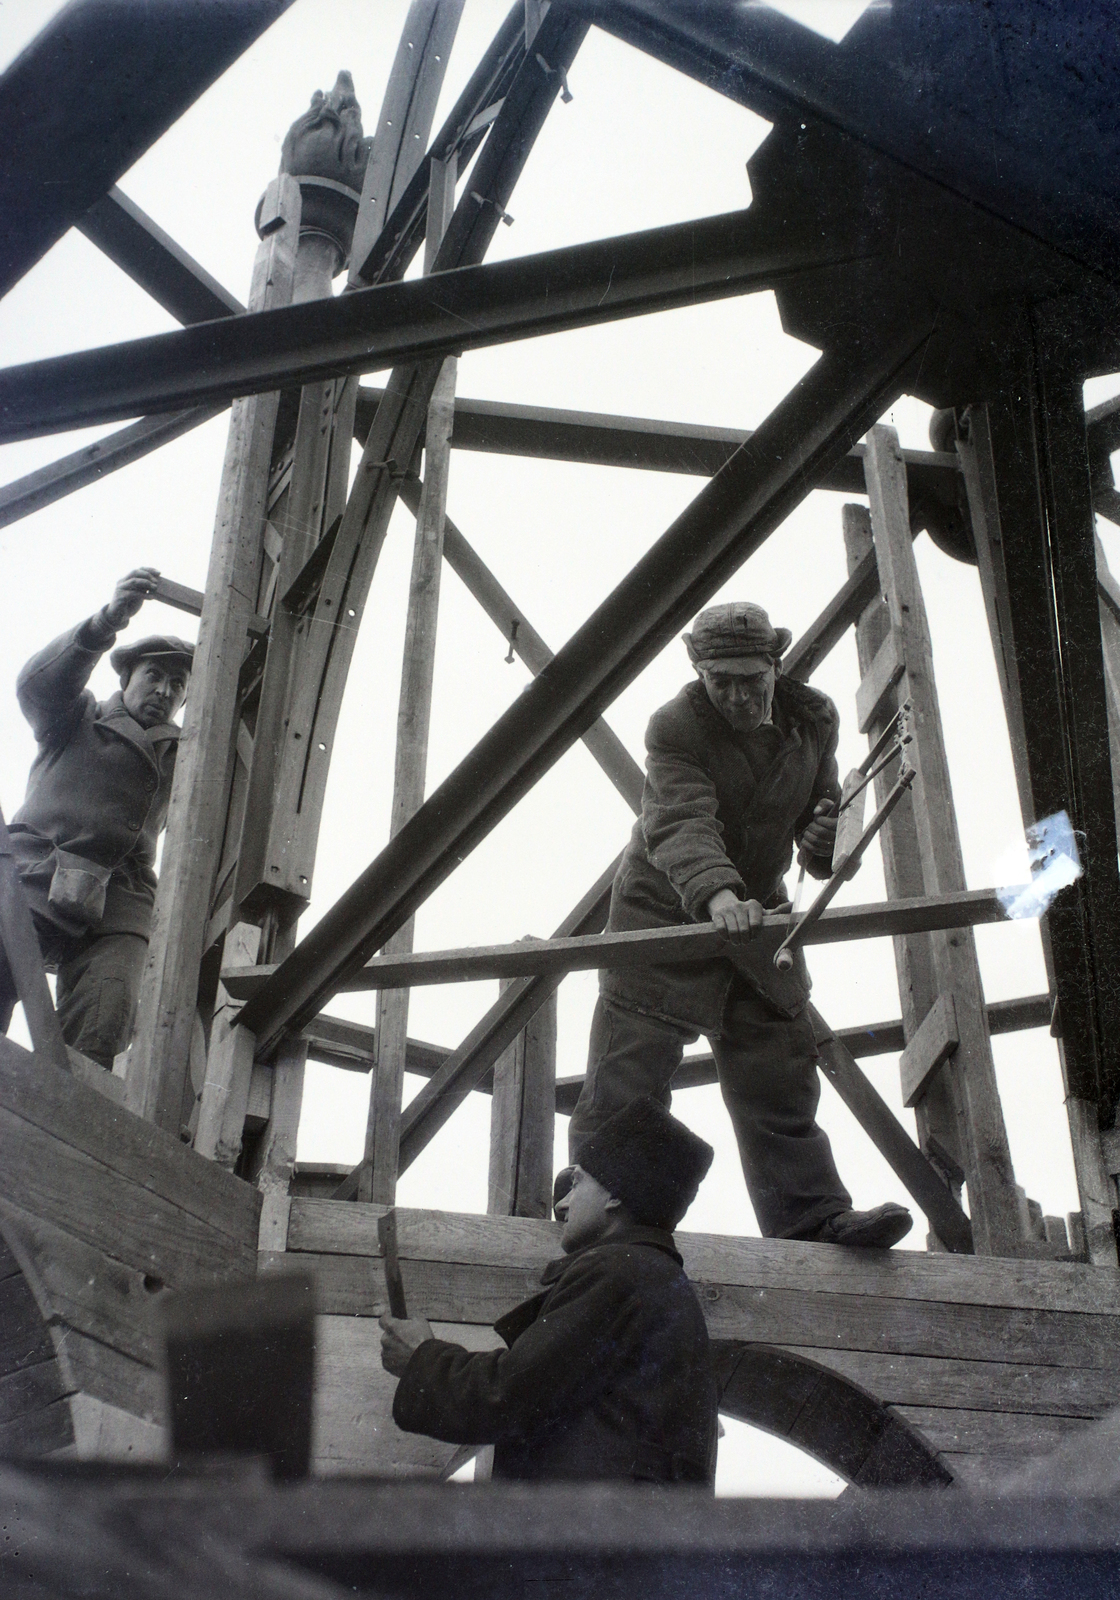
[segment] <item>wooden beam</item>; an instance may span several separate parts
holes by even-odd
[[[815,222],[800,239],[772,229],[752,209],[483,266],[447,258],[437,300],[414,282],[383,284],[320,302],[291,305],[273,313],[243,316],[7,368],[0,373],[0,443],[336,377],[437,359],[470,350],[772,288],[790,275],[812,274],[875,256],[879,241],[856,235],[823,244]],[[477,215],[493,209],[472,199],[479,189],[468,189],[464,199],[473,215],[458,234],[449,229],[449,251],[472,237]]]
[[[833,1037],[854,1058],[902,1052],[905,1042],[903,1021],[899,1019],[877,1023],[834,1030]],[[992,1003],[987,1007],[989,1030],[994,1035],[1050,1026],[1051,1003],[1047,994]],[[714,1058],[708,1051],[687,1056],[671,1082],[673,1091],[717,1083],[719,1079]],[[560,1077],[556,1086],[556,1111],[561,1114],[571,1114],[584,1082],[584,1074]],[[425,1075],[430,1075],[426,1062],[415,1069]],[[858,1118],[859,1114],[853,1102],[848,1106]]]
[[[385,226],[386,219],[399,202],[425,158],[436,107],[465,0],[413,0],[406,17],[381,108],[363,184],[362,197],[352,242],[348,289],[361,288],[366,281],[364,267]],[[457,151],[434,158],[443,166],[449,159],[457,165]]]
[[[246,308],[115,185],[78,220],[75,227],[181,323],[187,325],[243,313]]]
[[[429,400],[425,433],[425,478],[417,513],[412,569],[410,577],[396,737],[394,784],[389,835],[394,837],[424,801],[440,593],[457,360],[450,356],[443,364]],[[392,1205],[396,1190],[410,992],[405,989],[379,994],[377,1016],[378,1060],[372,1083],[358,1199]],[[431,163],[428,216],[424,272],[430,273],[454,209],[457,167],[454,155],[447,162]],[[413,947],[414,921],[410,918],[387,942],[385,954],[408,954]]]
[[[456,401],[453,449],[711,477],[752,437],[752,431],[459,397]],[[957,504],[960,465],[954,453],[906,450],[904,454],[912,499]],[[845,493],[864,494],[863,445],[856,445],[818,481],[817,487]],[[384,390],[364,384],[359,392],[356,422],[357,435],[363,443]]]
[[[497,1215],[543,1218],[551,1217],[556,1109],[556,995],[554,990],[524,1029],[496,1061],[493,1074],[488,1181],[488,1213]]]
[[[912,1107],[923,1097],[935,1075],[960,1044],[960,1033],[956,1017],[956,1009],[952,994],[941,994],[901,1054],[900,1069],[904,1107]]]
[[[80,0],[58,11],[0,79],[0,145],[6,154],[0,189],[0,294],[4,294],[110,188],[286,8],[291,0],[244,0],[216,11],[207,5],[184,10],[171,30],[161,10]]]
[[[447,562],[495,624],[512,649],[536,677],[553,658],[553,653],[449,517],[444,524],[443,554]],[[582,735],[584,743],[606,775],[633,810],[639,810],[644,779],[642,770],[604,719],[598,718]],[[421,485],[410,479],[403,479],[400,488],[401,499],[415,512],[420,508]]]
[[[733,949],[716,928],[706,924],[524,941],[513,944],[373,958],[339,986],[341,992],[365,992],[388,988],[638,966],[657,961],[689,962],[710,959],[713,955],[733,956]],[[956,891],[940,896],[829,908],[805,935],[809,945],[891,936],[900,933],[964,928],[1007,920],[998,890]],[[223,969],[222,980],[236,998],[253,998],[279,969],[274,964],[248,969]],[[764,913],[762,936],[768,948],[776,948],[792,921],[788,913]]]
[[[1112,1213],[1117,1197],[1100,1152],[1099,1127],[1112,1119],[1120,1060],[1120,1021],[1110,978],[1116,935],[1116,827],[1099,622],[1099,603],[1083,417],[1077,384],[1051,376],[1049,392],[1040,377],[1034,330],[1020,323],[1002,341],[1008,368],[989,404],[969,408],[969,437],[958,445],[971,506],[981,581],[1004,700],[1024,824],[1065,809],[1086,838],[1082,857],[1092,870],[1055,901],[1041,924],[1043,951],[1060,1018],[1059,1052],[1066,1088],[1074,1157],[1090,1258],[1099,1265],[1116,1264]],[[1062,642],[1077,639],[1071,651]]]
[[[932,646],[910,535],[905,476],[895,431],[878,425],[868,435],[865,464],[877,561],[892,626],[906,668],[901,690],[913,707],[910,724],[914,736],[906,754],[917,775],[913,791],[913,811],[925,893],[930,896],[955,896],[964,890],[965,877],[933,669]],[[996,1083],[974,937],[962,929],[951,939],[938,929],[931,943],[937,992],[954,997],[961,1040],[947,1067],[955,1098],[975,1248],[984,1255],[1015,1254],[1023,1241],[1010,1152]],[[899,927],[898,932],[927,930]]]
[[[291,1026],[302,1026],[321,1008],[342,979],[387,939],[581,733],[687,620],[803,498],[818,469],[844,452],[857,423],[862,427],[900,387],[928,332],[905,322],[889,336],[876,334],[863,353],[825,354],[741,451],[701,494],[505,714],[312,932],[245,1015],[270,1045]]]
[[[559,985],[560,975],[546,974],[512,983],[408,1106],[402,1116],[399,1170],[405,1170],[488,1071]],[[618,863],[617,857],[559,926],[558,934],[567,935],[600,929],[606,924],[611,889]],[[357,1167],[337,1192],[337,1198],[350,1198],[356,1193],[361,1170]]]
[[[821,1070],[926,1215],[936,1236],[950,1252],[970,1254],[974,1248],[973,1229],[956,1196],[858,1067],[850,1053],[812,1008],[821,1056]]]
[[[0,527],[5,527],[43,508],[133,462],[218,415],[224,407],[201,406],[180,412],[143,419],[0,488]]]
[[[954,1105],[947,1080],[934,1079],[914,1112],[920,1146],[959,1199],[963,1175],[963,1153]],[[929,935],[895,936],[893,946],[902,1015],[897,1049],[914,1034],[938,995]],[[879,837],[887,892],[889,898],[910,898],[925,892],[913,803],[895,809]],[[861,671],[867,673],[877,653],[892,630],[890,607],[881,595],[876,564],[875,578],[856,628],[857,654]],[[849,569],[855,577],[875,557],[870,515],[867,506],[847,504],[842,509],[842,525]],[[881,735],[896,716],[902,699],[897,686],[882,707],[881,721],[872,728],[872,739]],[[878,802],[883,801],[897,774],[895,763],[875,780]]]
[[[178,1136],[203,939],[225,815],[225,774],[236,714],[237,670],[244,652],[260,556],[268,473],[279,397],[275,394],[237,401],[232,414],[205,599],[171,800],[150,944],[128,1074],[128,1102],[134,1110]],[[282,175],[271,185],[266,204],[282,222],[259,246],[249,304],[261,308],[285,304],[293,289],[301,200],[296,182]]]
[[[323,797],[347,673],[368,592],[397,497],[401,473],[410,469],[419,446],[440,365],[430,362],[394,370],[352,485],[293,667],[294,690],[284,715],[267,846],[263,856],[262,881],[300,901],[310,892]],[[472,173],[473,190],[504,206],[555,98],[555,85],[536,65],[522,64]],[[454,216],[437,259],[442,270],[480,259],[499,221],[493,205],[477,206],[468,194],[459,204],[456,215],[466,206],[472,214],[457,229]],[[545,23],[552,59],[570,61],[588,24],[554,9]],[[425,164],[425,193],[432,166]]]

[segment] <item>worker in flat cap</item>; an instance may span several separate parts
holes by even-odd
[[[119,581],[109,604],[34,655],[17,677],[17,698],[38,742],[23,804],[10,823],[11,842],[47,968],[57,973],[56,1004],[65,1041],[106,1068],[130,1042],[157,884],[154,868],[157,838],[166,821],[180,728],[173,720],[185,699],[194,646],[167,634],[149,637],[111,651],[110,661],[120,680],[120,690],[100,703],[86,686],[94,667],[159,583],[159,572],[139,567]],[[0,958],[0,1024],[6,1032],[17,996],[9,970]]]
[[[828,1138],[815,1120],[819,1096],[816,1041],[808,1012],[809,976],[800,951],[790,973],[775,970],[773,942],[757,938],[765,910],[787,903],[784,879],[796,850],[809,875],[824,880],[830,873],[840,791],[837,771],[838,712],[827,696],[782,674],[781,658],[792,640],[757,604],[738,602],[705,609],[684,639],[696,676],[649,724],[642,809],[614,881],[608,927],[614,932],[713,921],[727,937],[727,956],[699,963],[647,965],[603,972],[592,1026],[587,1076],[570,1123],[570,1159],[582,1164],[585,1146],[624,1104],[646,1094],[670,1104],[670,1086],[686,1045],[703,1033],[710,1041],[758,1224],[764,1236],[889,1248],[910,1229],[910,1212],[894,1203],[857,1212],[837,1173]]]
[[[436,1338],[427,1320],[381,1317],[383,1366],[399,1378],[392,1412],[398,1427],[455,1444],[495,1445],[493,1477],[517,1480],[628,1480],[663,1485],[713,1486],[717,1437],[717,1398],[706,1324],[672,1237],[712,1160],[713,1150],[651,1098],[633,1100],[584,1142],[580,1164],[569,1171],[556,1202],[563,1256],[544,1268],[541,1291],[494,1324],[506,1348],[479,1353]]]

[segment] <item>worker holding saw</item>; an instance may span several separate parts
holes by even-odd
[[[781,658],[793,637],[757,605],[739,601],[704,610],[684,639],[696,676],[649,724],[642,810],[615,878],[608,927],[612,932],[713,921],[727,936],[727,955],[701,963],[638,966],[602,972],[590,1043],[587,1077],[569,1127],[572,1163],[606,1120],[633,1099],[650,1094],[666,1105],[685,1046],[704,1033],[710,1042],[762,1235],[852,1245],[890,1247],[910,1230],[910,1212],[895,1203],[856,1212],[835,1168],[828,1137],[815,1121],[820,1089],[816,1045],[808,1010],[810,978],[799,946],[774,963],[777,934],[762,934],[763,912],[789,905],[784,878],[797,848],[801,865],[814,879],[830,878],[840,792],[837,767],[838,711],[827,695],[782,675]]]

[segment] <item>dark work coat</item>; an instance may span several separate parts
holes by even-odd
[[[820,798],[840,799],[836,754],[840,718],[833,702],[821,692],[781,676],[776,681],[772,718],[782,738],[769,769],[754,771],[738,735],[708,699],[703,683],[697,679],[653,715],[647,730],[647,768],[642,807],[614,883],[608,928],[615,932],[707,921],[707,902],[724,887],[771,909],[785,898],[783,877]],[[601,973],[603,996],[627,1008],[709,1033],[718,1030],[735,969],[782,1014],[792,1015],[805,1006],[809,979],[802,959],[785,979],[772,966],[773,948],[756,941],[735,951],[734,959],[677,965],[651,965]],[[816,878],[827,878],[831,869],[831,855],[809,858],[806,869]]]
[[[98,932],[149,935],[156,883],[154,868],[157,838],[166,821],[180,728],[168,722],[145,730],[129,715],[119,691],[100,704],[85,686],[106,646],[88,643],[87,624],[81,624],[48,645],[27,663],[17,678],[17,699],[39,743],[23,804],[10,823],[13,848],[34,913],[64,932],[77,935],[88,931],[47,904],[57,848],[112,870]]]
[[[494,1477],[507,1479],[636,1480],[713,1485],[717,1430],[716,1393],[706,1325],[670,1233],[637,1225],[615,1238],[549,1264],[541,1279],[547,1288],[494,1324],[509,1349],[475,1354],[440,1340],[427,1341],[414,1353],[398,1385],[392,1415],[400,1428],[454,1443],[495,1444]]]

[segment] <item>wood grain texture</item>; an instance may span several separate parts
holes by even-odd
[[[0,1108],[0,1198],[25,1206],[117,1260],[179,1288],[205,1277],[242,1276],[253,1272],[253,1245],[235,1240],[183,1210],[160,1195],[133,1182],[109,1166]]]
[[[1120,1374],[1104,1369],[1044,1366],[1022,1363],[841,1351],[791,1346],[791,1353],[819,1362],[888,1403],[916,1406],[942,1406],[964,1410],[1019,1412],[1070,1417],[1096,1418],[1120,1402]]]
[[[21,1262],[24,1277],[44,1322],[59,1322],[149,1366],[155,1367],[159,1355],[155,1316],[162,1290],[158,1280],[109,1256],[66,1230],[7,1202],[0,1202],[0,1231]]]
[[[392,1403],[397,1381],[381,1367],[379,1328],[370,1318],[321,1314],[316,1320],[316,1367],[311,1468],[315,1474],[375,1473],[399,1476],[437,1476],[453,1453],[454,1446],[398,1429],[392,1419]],[[449,1324],[438,1327],[436,1336],[482,1348],[495,1338],[481,1330]]]
[[[1071,1434],[1088,1426],[1081,1419],[1052,1417],[1040,1418],[1026,1414],[967,1411],[944,1408],[900,1406],[897,1411],[937,1449],[963,1453],[1002,1454],[1014,1457],[1042,1454],[1054,1448]]]
[[[66,1392],[83,1393],[104,1401],[146,1421],[161,1424],[165,1419],[166,1405],[163,1376],[152,1367],[65,1326],[52,1329],[60,1369],[66,1381]]]
[[[905,666],[902,691],[912,705],[910,724],[914,736],[906,756],[917,775],[913,790],[913,813],[925,895],[959,894],[966,882],[935,680],[930,632],[910,535],[906,474],[895,430],[880,425],[869,430],[864,464],[878,567],[893,633],[897,633]],[[930,941],[938,993],[954,997],[960,1040],[950,1063],[943,1069],[951,1081],[968,1191],[974,1247],[982,1255],[1013,1255],[1022,1239],[1013,1168],[996,1080],[975,942],[972,932],[937,930]]]
[[[9,1040],[0,1037],[0,1109],[75,1150],[111,1168],[121,1181],[165,1200],[235,1246],[255,1240],[258,1199],[251,1187],[200,1158],[175,1139],[66,1075],[37,1060]],[[16,1204],[23,1203],[18,1193],[4,1194]]]
[[[805,1285],[868,1297],[1088,1313],[1106,1317],[1120,1314],[1120,1270],[1091,1269],[1080,1264],[1003,1258],[986,1260],[913,1251],[858,1251],[796,1241],[727,1237],[678,1230],[675,1237],[693,1281],[807,1291]],[[538,1271],[559,1253],[560,1225],[550,1221],[397,1208],[399,1248],[403,1259],[509,1267],[524,1272]],[[288,1249],[323,1254],[378,1256],[377,1217],[384,1209],[331,1200],[293,1199]]]

